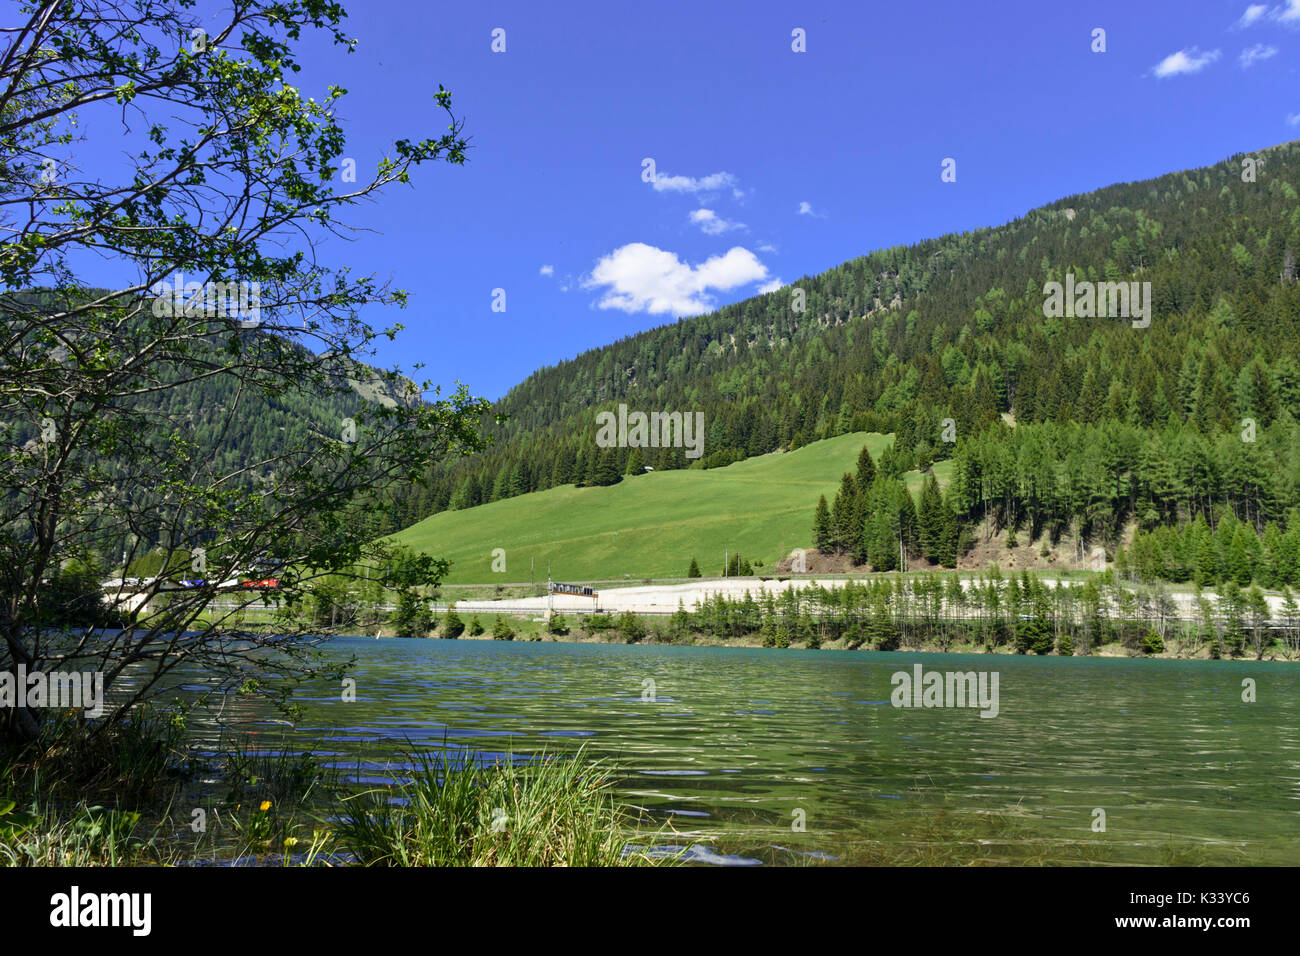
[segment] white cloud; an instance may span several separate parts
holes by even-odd
[[[1240,19],[1236,24],[1236,28],[1243,29],[1250,26],[1262,18],[1268,11],[1268,4],[1251,4],[1245,11]]]
[[[774,254],[778,252],[777,248],[770,243],[765,242],[757,247],[760,252],[770,253]]]
[[[1254,63],[1266,60],[1277,54],[1277,47],[1260,43],[1242,51],[1239,62],[1242,69],[1249,69]]]
[[[1275,9],[1271,15],[1274,19],[1282,23],[1300,25],[1300,0],[1287,0],[1286,6]]]
[[[552,276],[554,273],[554,269],[552,265],[548,264],[544,264],[540,267],[539,274],[543,276]]]
[[[655,192],[678,192],[695,193],[716,191],[728,186],[733,187],[733,194],[739,191],[735,189],[737,180],[731,173],[719,172],[698,178],[676,175],[657,174],[652,182]]]
[[[718,216],[713,210],[703,208],[692,211],[689,215],[690,221],[699,226],[706,235],[719,235],[728,231],[746,228],[744,224],[726,220]]]
[[[1218,59],[1221,51],[1217,49],[1203,53],[1197,47],[1191,47],[1169,55],[1153,68],[1154,73],[1157,78],[1165,78],[1178,75],[1197,73]]]
[[[764,294],[774,292],[785,286],[785,283],[778,277],[759,287],[757,291],[760,294]]]
[[[605,288],[598,305],[601,309],[618,309],[629,313],[643,311],[653,314],[671,313],[678,316],[697,315],[710,311],[714,306],[710,291],[727,291],[768,278],[768,270],[751,251],[735,246],[723,255],[712,257],[695,267],[680,260],[674,253],[638,242],[625,245],[602,257],[582,283],[584,288]]]
[[[1300,113],[1288,115],[1286,119],[1287,124],[1291,126],[1300,126]]]
[[[816,215],[813,210],[810,203],[806,201],[801,201],[798,210],[798,214],[814,216]]]

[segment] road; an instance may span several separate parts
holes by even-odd
[[[830,588],[843,586],[845,578],[821,580],[810,578],[765,581],[755,578],[728,579],[703,579],[685,584],[620,587],[600,592],[598,600],[558,594],[551,596],[554,609],[569,614],[598,611],[617,614],[627,611],[644,615],[669,615],[676,611],[680,603],[689,611],[710,596],[723,595],[729,600],[742,600],[747,590],[758,601],[766,591],[778,599],[789,587],[802,588],[821,585]],[[542,615],[548,607],[548,597],[533,598],[518,597],[499,600],[456,601],[458,613],[505,613]],[[1194,594],[1170,591],[1169,595],[1177,609],[1174,616],[1182,618],[1196,618],[1199,612],[1194,603]],[[1281,617],[1282,598],[1270,595],[1268,599],[1273,618]],[[1055,587],[1058,580],[1041,576],[1040,581],[1046,586]],[[1212,602],[1217,600],[1217,594],[1204,590],[1203,595]],[[445,610],[446,604],[437,604],[436,610]],[[970,581],[963,579],[963,586],[969,588]],[[869,582],[872,578],[861,578],[860,582]],[[1066,582],[1077,587],[1080,582]]]

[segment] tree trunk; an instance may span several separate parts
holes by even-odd
[[[22,746],[35,742],[39,736],[42,722],[40,712],[20,706],[12,709],[6,708],[0,712],[0,742]]]

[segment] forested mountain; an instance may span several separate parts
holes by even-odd
[[[287,448],[296,446],[311,433],[338,438],[346,420],[357,414],[365,401],[387,404],[410,401],[414,384],[401,377],[391,382],[378,370],[355,361],[339,359],[329,370],[329,381],[311,390],[264,389],[251,387],[235,375],[188,376],[183,382],[161,362],[157,370],[160,379],[141,391],[132,404],[157,422],[165,432],[176,431],[177,437],[205,451],[211,470],[250,482],[266,477],[263,473]],[[218,371],[238,358],[232,344],[237,339],[246,353],[257,349],[258,339],[271,334],[251,327],[230,338],[214,337],[198,360]],[[52,310],[67,307],[42,292],[28,292],[13,297],[24,304]],[[36,437],[33,423],[13,422],[7,442],[19,448]],[[111,295],[107,290],[91,288],[83,294],[91,300]],[[302,346],[283,343],[297,354],[307,355]]]
[[[1201,520],[1214,527],[1224,511],[1262,533],[1300,503],[1300,296],[1296,260],[1300,250],[1300,143],[1290,143],[1198,169],[1065,198],[997,227],[881,250],[793,284],[807,300],[800,313],[791,287],[623,339],[532,374],[497,405],[509,421],[493,428],[496,445],[480,455],[443,465],[407,502],[406,520],[571,482],[608,483],[627,473],[691,465],[681,449],[597,448],[595,415],[623,403],[638,411],[704,412],[705,431],[704,468],[861,429],[897,434],[885,477],[947,457],[957,459],[944,505],[966,523],[989,518],[995,527],[1075,532],[1108,543],[1134,518],[1147,528]],[[1124,318],[1045,317],[1046,282],[1150,283],[1150,325]]]

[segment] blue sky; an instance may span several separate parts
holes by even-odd
[[[325,259],[388,277],[412,294],[400,339],[379,354],[381,365],[427,363],[423,376],[495,399],[535,369],[644,329],[813,274],[873,249],[1007,221],[1040,204],[1074,193],[1199,165],[1300,137],[1300,0],[1177,0],[1173,2],[854,2],[458,3],[352,0],[348,30],[360,43],[351,56],[319,43],[299,79],[305,92],[319,96],[327,82],[349,88],[341,112],[359,168],[368,169],[394,138],[438,135],[446,124],[431,98],[440,83],[449,89],[473,143],[466,167],[431,166],[353,214],[356,224],[377,231],[323,249]],[[941,182],[943,159],[956,159],[956,183]],[[505,53],[492,52],[492,30],[505,30]],[[505,289],[506,312],[492,311],[493,289]],[[1096,28],[1105,29],[1105,53],[1091,51]],[[792,50],[794,29],[805,30],[806,52]],[[643,178],[643,159],[654,159],[658,182]]]

